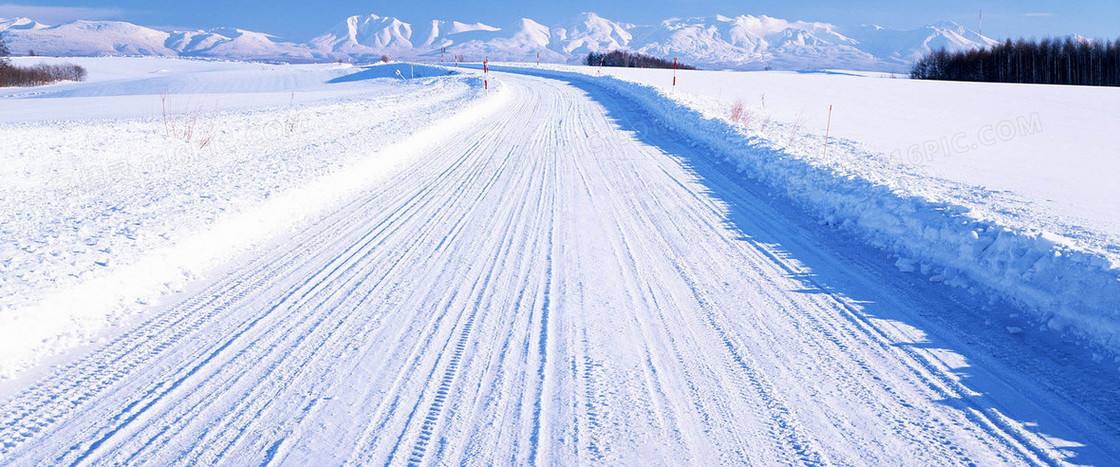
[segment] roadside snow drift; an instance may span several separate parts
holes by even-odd
[[[362,69],[329,65],[291,66],[119,58],[82,60],[91,71],[91,82],[12,90],[0,103],[0,168],[0,268],[0,377],[10,375],[45,356],[96,338],[101,329],[127,321],[128,317],[250,248],[300,225],[374,180],[387,177],[412,156],[445,134],[427,129],[437,124],[453,129],[497,104],[482,98],[480,80],[470,75],[451,76],[424,68],[434,78],[362,80]],[[91,118],[62,120],[68,111],[88,114]],[[353,77],[343,84],[327,84],[337,77]],[[121,119],[94,119],[97,114],[129,117]]]

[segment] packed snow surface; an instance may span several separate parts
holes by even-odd
[[[403,79],[407,63],[368,68],[300,67],[91,59],[91,76],[102,66],[119,78],[52,86],[0,100],[0,106],[36,105],[41,119],[3,122],[3,181],[4,308],[0,310],[5,379],[0,380],[0,458],[6,464],[593,464],[1114,464],[1120,457],[1117,363],[1107,350],[1068,342],[1067,333],[1035,325],[1022,305],[992,299],[999,286],[937,264],[947,259],[891,256],[899,245],[930,256],[961,237],[958,225],[1001,225],[909,193],[874,188],[868,167],[851,162],[864,147],[841,129],[827,167],[811,160],[814,139],[774,116],[776,131],[706,116],[684,96],[621,80],[529,68],[490,73],[486,90],[479,72],[423,66],[422,77]],[[221,85],[246,100],[214,110],[144,113],[166,101],[199,97],[164,91],[168,79],[142,84],[153,65],[204,93],[222,103]],[[65,119],[65,107],[95,109],[105,89],[133,89],[113,118]],[[1009,253],[1017,253],[1031,235],[1008,227]],[[890,218],[930,233],[928,238],[891,228]],[[286,90],[276,84],[302,73],[316,76]],[[994,262],[993,273],[1031,285]],[[967,257],[985,259],[984,251],[960,250]]]

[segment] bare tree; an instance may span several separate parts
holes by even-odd
[[[1022,39],[1015,41],[1008,40],[1001,44],[986,48],[955,52],[949,52],[944,49],[933,51],[914,64],[911,73],[911,78],[968,81],[1113,86],[1120,86],[1120,42],[1067,38],[1044,38],[1040,41]]]

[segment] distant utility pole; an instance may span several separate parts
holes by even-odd
[[[983,21],[982,8],[979,12],[979,34],[981,38],[981,42],[983,43]]]

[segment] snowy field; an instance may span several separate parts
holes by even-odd
[[[90,81],[0,91],[0,337],[0,464],[612,464],[815,464],[898,465],[1113,464],[1120,460],[1119,312],[1115,194],[1107,176],[1117,168],[1100,133],[1117,121],[1105,111],[1119,103],[1107,90],[917,82],[873,74],[688,72],[670,89],[671,72],[596,69],[508,64],[490,71],[419,66],[280,65],[145,58],[66,59],[89,68]],[[833,107],[828,154],[822,134]]]
[[[40,63],[73,63],[86,67],[89,73],[87,81],[80,83],[61,83],[45,87],[7,88],[0,92],[4,105],[0,112],[0,121],[7,123],[161,117],[165,107],[172,113],[196,113],[313,103],[370,93],[369,83],[352,82],[332,83],[328,81],[361,71],[349,65],[274,65],[237,62],[158,58],[87,58],[13,57],[14,64],[28,66]]]
[[[9,376],[44,355],[98,338],[98,332],[181,287],[244,249],[287,229],[365,182],[354,179],[359,173],[370,178],[389,175],[408,136],[471,105],[478,97],[471,78],[460,76],[406,83],[394,75],[399,68],[412,76],[408,66],[376,69],[374,73],[346,65],[273,65],[150,58],[57,59],[87,66],[90,81],[35,88],[7,88],[0,99],[0,179],[5,180],[0,192],[0,334],[0,376]]]

